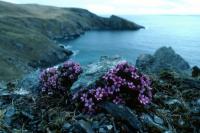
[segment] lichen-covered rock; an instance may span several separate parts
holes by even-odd
[[[75,82],[71,88],[71,89],[74,93],[76,91],[82,87],[86,87],[90,85],[100,78],[102,76],[110,69],[117,65],[119,63],[123,61],[122,58],[118,57],[112,57],[102,56],[100,60],[97,62],[95,62],[84,67],[83,68],[83,72],[80,76],[78,80]]]

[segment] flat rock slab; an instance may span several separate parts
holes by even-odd
[[[142,126],[141,123],[137,117],[138,116],[127,107],[122,105],[119,105],[108,102],[105,102],[105,103],[100,104],[100,107],[104,109],[105,111],[109,113],[114,117],[115,117],[115,119],[121,120],[127,123],[133,130],[137,131],[141,131]]]

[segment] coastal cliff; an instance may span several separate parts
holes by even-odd
[[[65,42],[74,39],[78,37],[85,32],[91,30],[137,30],[143,27],[134,23],[118,17],[113,15],[109,18],[100,17],[84,9],[72,8],[61,8],[48,6],[44,6],[33,4],[16,4],[8,3],[0,1],[0,65],[1,63],[0,72],[0,80],[9,80],[18,78],[22,76],[22,75],[40,67],[46,67],[63,61],[67,59],[72,53],[72,52],[63,48],[58,45],[57,46],[58,42]]]

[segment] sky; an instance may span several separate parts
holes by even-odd
[[[200,15],[200,0],[4,0],[4,1],[21,4],[22,3],[35,3],[39,4],[56,6],[61,7],[77,7],[87,9],[97,14],[102,15],[108,15],[112,14],[123,15],[130,15],[151,14],[158,14],[187,15]]]

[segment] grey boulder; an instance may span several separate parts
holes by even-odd
[[[140,69],[141,71],[149,73],[158,73],[162,71],[163,70],[172,70],[178,73],[183,73],[181,72],[186,71],[190,69],[190,66],[188,62],[187,62],[178,54],[170,47],[161,47],[153,54],[155,55],[145,54],[141,55],[137,58],[136,63],[136,67]]]

